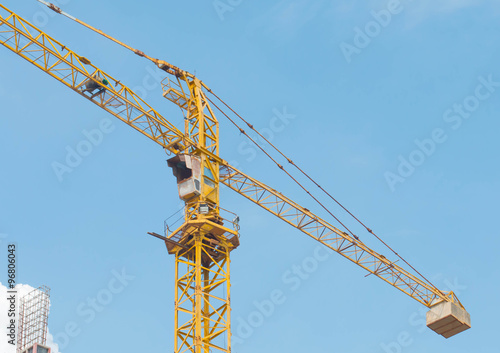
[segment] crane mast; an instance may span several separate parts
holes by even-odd
[[[163,96],[182,109],[184,116],[184,133],[177,128],[120,81],[93,65],[87,58],[80,56],[30,23],[0,4],[0,43],[60,82],[160,145],[171,157],[168,164],[177,180],[179,196],[185,204],[184,223],[174,231],[167,228],[165,236],[150,233],[165,241],[168,253],[175,256],[175,353],[187,352],[200,353],[231,352],[230,261],[230,253],[240,245],[237,222],[224,218],[220,202],[220,185],[224,185],[331,249],[398,289],[430,309],[427,318],[428,327],[447,338],[470,328],[470,316],[453,292],[440,291],[417,274],[412,273],[370,248],[357,238],[345,233],[267,185],[243,173],[230,165],[219,156],[219,124],[206,95],[209,88],[195,76],[162,60],[155,59],[66,14],[52,4],[39,0],[58,13],[63,14],[153,62],[170,76],[162,82]]]
[[[175,255],[175,353],[188,351],[197,353],[224,352],[231,352],[230,309],[230,254],[239,244],[239,237],[237,231],[224,226],[224,219],[220,216],[219,197],[219,177],[220,163],[203,151],[208,151],[216,157],[219,152],[219,127],[217,119],[208,105],[200,80],[182,74],[175,80],[167,79],[163,85],[165,98],[181,106],[185,114],[185,134],[196,144],[167,161],[177,179],[180,198],[185,202],[185,221],[178,229],[167,235],[166,244],[169,253]]]

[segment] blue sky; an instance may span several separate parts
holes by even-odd
[[[241,219],[241,247],[232,254],[232,280],[233,333],[243,336],[233,352],[428,352],[481,353],[493,350],[499,310],[495,295],[499,290],[497,211],[500,192],[498,150],[500,75],[497,65],[500,54],[500,5],[494,1],[400,1],[319,1],[152,1],[139,3],[126,0],[89,1],[60,0],[62,9],[155,57],[162,58],[197,75],[322,184],[443,290],[455,290],[472,316],[473,329],[447,340],[422,326],[425,307],[353,265],[337,254],[316,261],[318,267],[294,288],[282,278],[315,256],[318,244],[229,190],[222,191],[222,206],[237,213]],[[53,289],[49,331],[59,339],[59,352],[173,350],[173,261],[160,241],[147,237],[147,231],[162,232],[163,220],[180,208],[175,181],[165,162],[167,157],[159,147],[2,47],[0,51],[0,100],[3,112],[0,127],[0,241],[19,244],[19,281],[32,286],[48,285]],[[2,4],[43,28],[48,33],[130,87],[142,92],[146,100],[177,126],[183,126],[181,113],[163,98],[153,65],[62,17],[55,17],[35,1],[3,0]],[[221,117],[221,157],[314,211],[318,209],[280,171],[246,143],[244,137]],[[60,181],[51,165],[65,160],[68,150],[86,139],[85,132],[97,129],[104,124],[112,124],[101,143]],[[244,331],[250,315],[277,289],[287,298],[257,327]],[[125,270],[124,287],[92,315],[82,315],[90,298],[94,298]],[[361,239],[378,250],[380,246],[365,232],[358,231]],[[331,204],[331,209],[356,230],[355,224]]]

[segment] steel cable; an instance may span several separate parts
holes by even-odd
[[[436,289],[438,288],[400,255],[367,226],[341,203],[327,191],[308,174],[273,144],[247,121],[225,102],[208,88],[207,91],[213,95],[252,130],[282,156],[308,179],[313,183],[324,193],[351,216],[371,234],[418,274],[428,283]],[[296,179],[281,165],[258,143],[253,139],[235,122],[220,108],[211,100],[207,97],[208,100],[234,125],[263,152],[282,170],[313,199],[347,230],[348,230],[355,239],[359,240],[359,238],[334,215]]]

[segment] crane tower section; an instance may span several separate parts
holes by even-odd
[[[221,352],[229,353],[231,349],[230,276],[230,252],[239,246],[238,230],[227,228],[224,224],[229,222],[222,217],[219,205],[219,178],[220,162],[212,157],[219,155],[219,126],[216,118],[207,102],[200,80],[180,73],[175,79],[166,79],[163,85],[164,97],[178,105],[183,110],[185,121],[185,136],[196,144],[168,160],[168,164],[177,180],[179,196],[185,203],[185,221],[179,228],[167,235],[166,245],[169,253],[175,255],[175,353],[188,352],[198,353]]]

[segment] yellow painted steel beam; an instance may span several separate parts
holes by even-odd
[[[116,43],[133,52],[137,55],[145,58],[155,63],[159,68],[172,75],[179,77],[188,77],[193,79],[195,76],[165,61],[154,58],[149,56],[143,52],[132,47],[121,41],[86,23],[65,12],[60,8],[54,4],[51,3],[44,0],[37,0],[42,3],[55,12],[64,16],[93,31]]]
[[[276,216],[295,228],[299,230],[373,274],[411,297],[426,306],[430,307],[442,301],[452,302],[464,308],[453,292],[443,292],[430,285],[422,279],[412,274],[380,254],[372,250],[362,242],[352,237],[348,234],[340,230],[270,187],[252,178],[233,167],[226,165],[221,168],[221,183],[225,185]]]
[[[199,231],[191,234],[192,238],[188,243],[188,250],[179,251],[176,255],[175,332],[174,353],[186,352],[201,353],[231,353],[230,278],[230,255],[231,247],[229,243],[223,240],[215,246],[211,244],[212,238]]]
[[[185,115],[185,134],[196,144],[196,148],[190,146],[186,153],[193,154],[200,157],[202,166],[201,191],[201,195],[186,202],[186,212],[191,214],[196,205],[201,202],[205,202],[212,205],[210,214],[213,216],[218,214],[219,196],[219,174],[220,164],[224,163],[219,157],[219,123],[208,102],[202,82],[196,78],[177,79],[166,78],[162,83],[163,95],[166,99],[179,106]]]
[[[77,54],[30,23],[0,4],[0,43],[63,84],[108,112],[164,147],[170,152],[178,153],[186,149],[186,145],[196,145],[192,142],[187,140],[185,135],[162,116],[129,88],[113,77],[91,64],[89,60]],[[86,87],[89,83],[93,83],[103,90],[100,94],[93,96],[92,92],[86,91]]]

